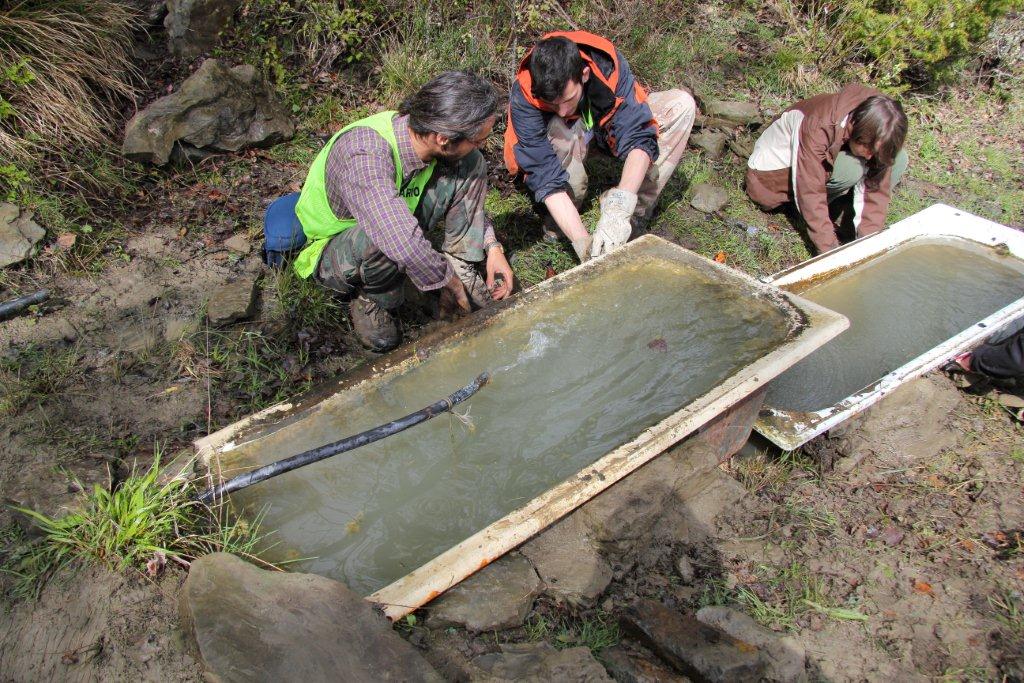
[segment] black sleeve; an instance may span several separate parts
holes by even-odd
[[[1024,376],[1024,329],[1014,334],[1005,340],[997,344],[984,344],[973,352],[971,366],[972,370],[997,378],[1007,378]]]

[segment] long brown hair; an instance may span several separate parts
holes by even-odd
[[[867,163],[868,168],[865,183],[869,189],[876,190],[885,171],[893,165],[898,154],[902,150],[908,129],[908,120],[900,103],[886,96],[876,95],[866,99],[851,112],[851,140],[865,145],[873,150],[873,156]]]

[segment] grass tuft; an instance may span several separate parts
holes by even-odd
[[[23,0],[0,9],[0,160],[0,190],[12,191],[29,182],[27,173],[50,155],[73,160],[75,150],[101,150],[110,140],[114,122],[119,121],[119,104],[135,98],[138,75],[132,56],[133,33],[141,26],[138,11],[125,1],[101,0],[85,3],[75,0]],[[74,181],[98,181],[85,165],[70,161],[77,172],[64,179]]]
[[[251,557],[259,539],[259,518],[251,523],[240,522],[228,523],[222,518],[223,510],[213,510],[189,499],[193,488],[189,482],[179,479],[160,482],[159,454],[152,466],[142,474],[135,472],[111,490],[98,485],[87,496],[81,509],[58,519],[30,509],[15,508],[35,521],[43,536],[39,540],[15,551],[2,568],[16,577],[15,596],[37,595],[49,577],[63,569],[80,562],[98,562],[120,571],[130,568],[144,570],[148,562],[156,558],[176,560],[185,563],[201,555],[222,551]]]
[[[539,614],[533,615],[524,625],[527,640],[532,642],[549,641],[559,650],[574,647],[588,647],[595,655],[603,650],[618,644],[621,639],[619,627],[613,616],[599,610],[587,616],[567,616],[555,621]]]

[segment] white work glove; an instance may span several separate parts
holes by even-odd
[[[637,195],[633,193],[617,188],[613,188],[602,195],[600,200],[601,214],[594,234],[591,253],[592,257],[596,257],[620,247],[628,241],[632,228],[630,221],[637,204]]]

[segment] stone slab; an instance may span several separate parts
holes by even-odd
[[[625,611],[619,620],[622,629],[679,671],[696,680],[718,683],[728,683],[759,680],[764,668],[757,648],[701,623],[691,614],[680,613],[652,600],[640,600]]]
[[[370,604],[338,582],[315,575],[262,570],[230,554],[217,553],[194,560],[179,599],[183,625],[194,639],[202,663],[210,678],[219,681],[300,681],[307,683],[319,681],[362,680],[438,681],[442,680],[411,645],[402,639]]]
[[[722,187],[707,183],[700,183],[693,187],[693,195],[690,201],[692,207],[704,213],[713,213],[723,208],[728,201],[728,192]]]
[[[758,648],[765,666],[765,675],[768,679],[782,683],[803,683],[807,681],[807,675],[805,669],[805,651],[802,645],[792,637],[781,636],[758,624],[748,615],[730,608],[721,606],[708,606],[699,610],[696,614],[697,621],[726,633],[736,639],[747,643]]]
[[[258,278],[254,276],[244,276],[217,289],[211,294],[207,304],[207,315],[211,324],[215,326],[221,326],[251,318],[255,312]]]
[[[534,683],[556,681],[563,683],[612,682],[603,666],[594,658],[589,649],[582,647],[559,650],[544,642],[500,646],[500,652],[481,655],[473,660],[473,664],[480,671],[470,680],[491,683],[499,683],[507,681],[524,681]]]
[[[608,557],[619,556],[630,551],[637,541],[646,537],[652,528],[674,504],[677,491],[688,480],[716,467],[719,461],[718,454],[699,437],[686,440],[650,462],[582,506],[574,516],[580,516],[589,536],[598,543]]]
[[[534,600],[541,591],[542,583],[530,561],[518,553],[509,553],[448,591],[428,605],[430,627],[458,626],[477,632],[514,628],[522,625],[533,605]]]
[[[694,147],[703,151],[710,159],[720,159],[724,153],[728,140],[728,136],[723,133],[711,131],[692,134],[689,139],[689,144]]]
[[[590,605],[600,596],[611,582],[613,574],[610,564],[603,556],[598,547],[589,537],[587,529],[582,518],[577,515],[570,515],[522,546],[521,551],[533,564],[544,583],[544,593],[560,602],[567,602],[574,605]]]
[[[32,254],[36,246],[45,236],[45,230],[33,221],[33,212],[19,209],[16,205],[8,203],[0,203],[0,267],[17,264],[29,258]]]
[[[760,122],[760,113],[756,104],[749,102],[721,100],[707,100],[702,103],[701,112],[708,118],[722,119],[737,124],[748,125]]]
[[[611,677],[618,683],[689,683],[690,679],[671,670],[654,661],[631,652],[621,647],[616,647],[601,652],[600,657]]]

